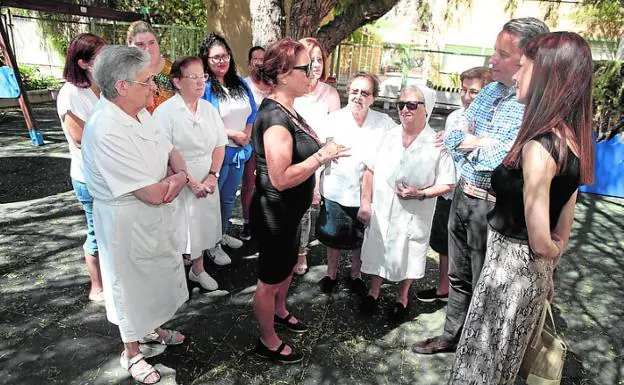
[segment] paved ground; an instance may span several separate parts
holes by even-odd
[[[81,245],[85,237],[83,213],[69,189],[67,149],[52,105],[37,107],[35,113],[42,127],[47,144],[42,147],[31,147],[19,112],[10,112],[0,126],[0,384],[132,384],[126,372],[119,367],[118,356],[122,349],[117,329],[107,322],[102,308],[87,303],[88,276],[81,255]],[[235,254],[231,267],[221,268],[207,265],[222,287],[210,295],[196,292],[170,323],[188,336],[188,342],[179,347],[147,350],[164,374],[162,383],[169,384],[444,384],[454,355],[417,356],[408,347],[416,340],[439,333],[443,325],[445,309],[441,304],[423,305],[413,301],[410,321],[398,327],[388,326],[383,313],[369,319],[356,313],[358,300],[343,290],[330,297],[320,294],[315,284],[323,276],[325,255],[322,247],[315,245],[310,252],[311,272],[294,282],[290,302],[291,310],[312,326],[312,330],[302,336],[280,334],[306,352],[306,359],[302,364],[291,366],[274,365],[255,358],[250,352],[257,339],[256,325],[250,304],[255,287],[256,263],[252,244],[248,244],[243,251]],[[555,304],[556,324],[571,346],[566,364],[564,384],[624,384],[624,308],[621,301],[624,291],[624,263],[621,259],[624,242],[620,234],[624,224],[624,200],[585,195],[580,198],[569,251],[565,254],[556,279],[557,293]],[[433,253],[428,261],[427,277],[414,285],[414,291],[435,283],[437,262]],[[383,295],[384,308],[391,304],[397,286],[385,285]],[[234,221],[239,224],[237,212]]]

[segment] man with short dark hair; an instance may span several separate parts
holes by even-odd
[[[443,335],[417,342],[412,348],[416,353],[425,354],[454,351],[459,341],[472,296],[472,291],[479,278],[485,257],[487,234],[487,213],[494,205],[495,197],[491,195],[490,179],[492,170],[500,164],[516,139],[524,112],[524,106],[516,102],[512,77],[517,72],[524,47],[528,41],[539,34],[549,32],[548,27],[541,21],[535,18],[520,18],[511,20],[504,25],[495,42],[495,51],[490,60],[493,82],[484,88],[464,114],[463,129],[455,129],[444,136],[443,144],[452,155],[461,174],[461,178],[456,187],[450,211],[448,248],[449,254],[449,274],[450,288]]]

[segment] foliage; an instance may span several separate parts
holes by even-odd
[[[598,133],[598,138],[601,139],[609,138],[620,132],[624,132],[624,61],[596,61],[594,64],[594,82],[592,95],[595,109],[594,114],[594,128]]]
[[[583,0],[579,5],[577,10],[574,14],[574,18],[579,22],[587,25],[586,33],[590,36],[611,39],[618,39],[624,32],[624,0]]]
[[[165,1],[159,0],[117,0],[115,3],[115,9],[142,13],[147,11],[153,24],[180,25],[198,27],[203,29],[207,29],[207,2],[203,0],[169,0]]]
[[[54,77],[54,76],[41,73],[41,72],[37,66],[25,65],[20,65],[19,68],[21,76],[25,86],[26,90],[37,90],[57,87],[59,84],[59,80]]]

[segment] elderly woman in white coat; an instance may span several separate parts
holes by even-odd
[[[152,104],[155,88],[149,54],[133,47],[109,46],[102,49],[94,64],[93,75],[101,90],[101,98],[85,127],[82,146],[86,182],[94,199],[94,223],[98,241],[107,316],[110,322],[118,325],[124,346],[120,361],[136,382],[151,384],[160,381],[160,373],[146,362],[139,349],[139,342],[156,342],[169,345],[181,344],[185,337],[176,331],[159,328],[162,324],[170,320],[180,306],[188,299],[188,295],[181,253],[185,243],[183,220],[176,198],[189,180],[184,159],[161,132],[156,121],[144,107]]]
[[[401,322],[407,318],[409,289],[413,280],[424,276],[429,237],[437,197],[450,191],[456,180],[453,161],[449,155],[433,144],[435,133],[426,122],[434,103],[426,102],[423,92],[417,88],[407,88],[401,94],[397,104],[401,124],[390,130],[381,141],[378,150],[366,163],[367,168],[362,181],[362,200],[358,214],[362,221],[368,224],[362,248],[362,272],[372,276],[369,294],[362,303],[362,310],[366,313],[373,313],[377,306],[381,285],[384,279],[401,283],[395,303],[389,312],[390,322]]]
[[[181,198],[186,216],[188,235],[186,253],[190,255],[192,265],[188,276],[191,286],[199,286],[202,290],[212,291],[218,288],[217,282],[205,271],[203,261],[203,251],[214,248],[220,240],[222,232],[219,191],[217,187],[217,175],[223,163],[225,146],[228,142],[224,124],[217,110],[206,100],[201,99],[205,89],[206,76],[201,58],[185,56],[180,58],[172,64],[170,76],[172,84],[177,93],[154,110],[154,116],[159,122],[167,138],[183,156],[188,165],[189,182],[181,194]]]

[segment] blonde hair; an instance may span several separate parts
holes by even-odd
[[[144,21],[135,21],[129,25],[127,32],[127,37],[126,42],[128,45],[132,44],[134,38],[137,34],[144,33],[148,33],[146,32],[152,33],[156,38],[157,36],[154,30],[150,24]]]

